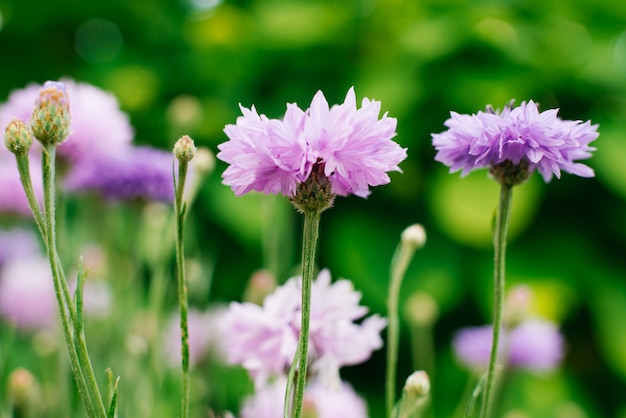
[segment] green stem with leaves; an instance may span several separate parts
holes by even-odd
[[[178,288],[180,318],[182,361],[182,388],[181,411],[181,418],[189,418],[190,391],[189,360],[188,308],[188,301],[184,259],[183,228],[183,224],[186,211],[186,206],[183,202],[183,196],[188,166],[187,161],[179,160],[178,181],[174,177],[175,193],[176,242],[176,253]]]
[[[55,164],[56,150],[54,146],[45,146],[43,150],[42,164],[44,197],[44,237],[53,279],[56,297],[61,318],[62,326],[70,360],[71,367],[77,386],[79,394],[89,417],[106,417],[106,411],[99,395],[92,368],[88,358],[86,360],[79,355],[74,342],[74,336],[75,328],[71,321],[73,309],[68,299],[67,284],[62,282],[64,280],[62,273],[56,246],[55,221]],[[88,375],[85,380],[85,371]],[[36,219],[38,214],[34,213]]]
[[[512,193],[512,186],[502,182],[498,209],[496,217],[494,236],[494,296],[493,319],[493,333],[491,353],[488,367],[480,417],[485,418],[490,417],[493,401],[492,397],[495,384],[495,371],[497,363],[498,352],[501,327],[504,295],[505,273],[506,240]]]

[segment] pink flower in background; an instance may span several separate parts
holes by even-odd
[[[42,256],[17,257],[7,262],[0,271],[0,315],[20,329],[27,330],[34,330],[51,327],[55,322],[57,309],[53,283],[50,269],[47,259]]]
[[[189,349],[190,361],[191,365],[197,364],[213,349],[217,355],[222,356],[225,349],[222,345],[219,338],[218,323],[220,319],[226,311],[220,307],[203,312],[193,308],[188,310]],[[181,348],[180,315],[177,313],[172,315],[168,324],[165,334],[165,349],[167,357],[171,365],[175,367],[180,367],[181,361]]]
[[[304,396],[303,415],[308,417],[307,413],[318,418],[367,418],[366,402],[359,396],[349,384],[342,382],[336,387],[327,387],[314,380],[307,386]],[[281,376],[257,390],[255,394],[245,399],[239,415],[240,418],[279,418],[283,416],[284,395],[287,381],[286,377]]]
[[[269,119],[264,115],[259,115],[254,107],[250,109],[241,107],[243,116],[239,117],[235,125],[226,125],[225,132],[230,140],[219,145],[220,152],[217,157],[230,164],[223,174],[224,184],[229,185],[238,196],[253,190],[265,193],[279,193],[289,197],[294,195],[298,184],[306,181],[315,165],[323,166],[324,175],[331,179],[333,194],[345,196],[351,193],[365,198],[369,193],[369,187],[389,183],[388,171],[400,171],[398,164],[406,158],[406,151],[391,139],[396,135],[396,119],[390,118],[385,114],[379,119],[381,107],[380,102],[364,99],[361,108],[357,108],[354,89],[350,88],[343,104],[330,107],[321,90],[315,95],[308,110],[303,111],[295,104],[288,104],[283,120]]]
[[[3,144],[0,148],[0,213],[14,214],[27,217],[31,217],[32,213],[28,204],[27,198],[21,183],[16,161],[15,156],[5,149]],[[34,158],[30,162],[31,179],[35,196],[41,203],[43,200],[43,189],[41,173],[41,165],[38,159]]]
[[[116,154],[131,144],[134,134],[127,115],[120,109],[118,101],[113,95],[87,83],[82,83],[69,79],[60,80],[65,86],[69,95],[71,119],[71,130],[68,139],[58,147],[58,155],[74,163],[90,155]],[[0,106],[0,121],[1,135],[4,136],[4,129],[13,118],[19,118],[28,123],[31,117],[41,85],[33,83],[22,89],[13,91],[9,96],[6,103]]]
[[[39,240],[37,236],[30,230],[14,228],[16,229],[0,230],[0,266],[7,262],[17,258],[29,257],[40,253]]]
[[[290,279],[266,298],[262,306],[249,303],[231,303],[222,323],[225,344],[228,348],[227,359],[231,364],[238,364],[247,369],[257,384],[261,385],[272,376],[281,375],[287,370],[295,354],[300,327],[301,303],[300,279],[296,277]],[[311,307],[309,355],[313,361],[312,370],[316,368],[316,362],[322,361],[326,365],[332,365],[336,370],[345,365],[352,365],[366,361],[374,350],[382,346],[381,332],[387,321],[375,314],[365,319],[359,324],[354,322],[364,317],[368,308],[359,305],[361,294],[354,290],[350,281],[342,279],[332,284],[329,271],[323,269],[313,283]]]
[[[527,320],[504,334],[500,341],[500,353],[504,355],[499,357],[509,366],[534,371],[546,371],[556,368],[562,360],[564,355],[564,343],[563,338],[555,324],[546,321],[534,320]],[[453,349],[457,357],[462,364],[472,370],[482,370],[488,365],[492,340],[492,326],[483,326],[466,328],[459,330],[453,340]]]
[[[433,144],[437,151],[435,159],[450,167],[451,172],[462,170],[462,175],[468,174],[471,170],[495,166],[508,160],[517,166],[521,162],[528,163],[528,170],[531,174],[536,168],[548,183],[554,174],[559,179],[561,170],[583,177],[590,177],[594,175],[593,170],[587,166],[575,161],[589,158],[594,149],[588,145],[598,137],[597,126],[588,122],[562,120],[557,115],[558,109],[551,109],[540,113],[538,107],[532,100],[514,108],[507,107],[500,113],[494,112],[491,108],[473,115],[465,115],[451,112],[451,117],[445,123],[449,130],[436,134],[432,134]]]

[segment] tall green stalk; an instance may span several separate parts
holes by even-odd
[[[45,236],[47,252],[51,269],[57,302],[61,318],[62,326],[70,360],[71,367],[77,386],[81,398],[89,417],[107,417],[106,412],[84,344],[78,344],[80,349],[78,351],[74,339],[75,327],[71,320],[72,316],[71,302],[68,300],[67,285],[64,281],[56,246],[55,204],[55,164],[56,150],[54,145],[46,145],[43,151],[42,162],[44,197]]]
[[[294,418],[301,418],[308,364],[308,351],[311,297],[311,291],[315,264],[317,241],[318,241],[321,212],[311,210],[304,212],[303,244],[302,251],[302,312],[301,325],[297,351],[292,366],[292,370],[297,365],[293,411]],[[293,373],[290,372],[289,380],[287,384],[288,389],[286,393],[289,393],[289,389],[293,383]]]
[[[493,393],[495,378],[495,370],[497,362],[500,332],[501,328],[505,279],[505,266],[506,240],[509,214],[512,195],[512,186],[505,182],[501,182],[501,188],[498,211],[497,211],[494,235],[494,291],[493,332],[492,345],[483,398],[480,417],[485,418],[490,417],[493,401]]]
[[[181,410],[181,418],[189,418],[190,391],[189,360],[188,306],[187,285],[186,280],[184,258],[183,227],[184,219],[186,212],[186,207],[183,202],[183,196],[188,167],[188,161],[182,158],[179,158],[178,180],[174,179],[175,191],[175,208],[176,230],[176,253],[178,292],[180,318],[181,340],[182,368],[182,387]]]

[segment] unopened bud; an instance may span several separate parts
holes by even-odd
[[[50,145],[57,145],[66,140],[70,132],[70,123],[71,119],[69,106],[70,106],[68,93],[64,84],[60,82],[47,81],[40,90],[30,122],[32,131],[35,138],[45,146]]]
[[[33,141],[32,133],[26,124],[22,120],[15,118],[7,126],[5,130],[4,140],[6,148],[15,155],[19,156],[26,155],[29,151],[32,145]]]
[[[208,148],[204,147],[197,147],[193,163],[194,169],[196,172],[202,175],[206,175],[210,173],[214,170],[215,166],[215,156]]]
[[[529,286],[523,285],[518,285],[511,289],[508,293],[504,304],[503,321],[506,327],[513,328],[525,320],[528,316],[532,299],[532,292]]]
[[[410,296],[405,305],[405,311],[404,311],[406,320],[411,324],[417,326],[432,326],[438,318],[439,314],[439,310],[437,302],[435,301],[433,297],[426,293],[420,292],[415,292]]]
[[[409,397],[414,398],[421,398],[428,395],[430,392],[430,381],[428,376],[425,371],[415,371],[408,377],[405,383],[404,389]]]
[[[273,292],[276,287],[277,283],[275,276],[269,270],[258,270],[252,274],[244,292],[243,299],[245,301],[254,303],[258,305],[262,305],[265,297]]]
[[[15,416],[31,416],[40,401],[38,398],[40,396],[38,383],[33,375],[26,369],[22,368],[18,368],[11,373],[8,379],[8,389],[9,401],[17,415]]]
[[[189,162],[194,156],[196,152],[196,148],[194,142],[188,135],[184,135],[177,141],[174,147],[173,152],[176,158],[181,162]]]
[[[413,246],[417,249],[421,248],[425,245],[426,239],[426,234],[424,229],[422,225],[418,224],[413,224],[404,230],[401,235],[401,240],[404,245],[409,245]]]

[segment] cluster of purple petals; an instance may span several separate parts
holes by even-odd
[[[555,324],[549,322],[537,320],[530,320],[522,323],[510,331],[501,334],[499,349],[501,361],[511,367],[535,371],[548,371],[557,367],[563,359],[564,353],[564,343],[563,338]],[[481,371],[486,368],[489,361],[492,342],[492,326],[487,326],[460,329],[453,338],[453,349],[456,356],[461,363],[471,370]]]
[[[258,386],[262,385],[274,376],[283,375],[288,369],[294,357],[300,330],[301,312],[301,278],[292,278],[269,295],[261,306],[250,303],[240,303],[232,302],[221,323],[224,336],[224,345],[228,347],[227,360],[232,364],[237,364],[246,368]],[[386,320],[376,315],[369,316],[359,323],[354,322],[366,316],[367,308],[359,305],[361,295],[353,289],[351,282],[346,279],[331,283],[330,273],[324,269],[312,285],[310,326],[309,355],[312,362],[311,371],[323,364],[325,369],[331,368],[328,374],[338,373],[340,367],[364,362],[369,358],[372,352],[382,346],[381,332],[386,325]]]
[[[344,196],[354,194],[365,198],[369,193],[369,187],[389,183],[388,171],[400,171],[398,164],[406,158],[406,151],[391,139],[396,136],[396,119],[388,117],[386,113],[379,119],[381,103],[364,98],[361,107],[357,108],[354,89],[350,88],[343,104],[330,106],[320,90],[314,97],[308,110],[302,110],[295,104],[289,104],[282,120],[270,119],[257,113],[256,109],[241,107],[243,115],[238,118],[235,125],[226,125],[225,132],[230,140],[217,146],[221,150],[216,156],[230,165],[223,174],[224,184],[229,185],[238,196],[253,191],[294,196],[298,184],[307,180],[314,164],[324,164],[324,174],[332,181],[333,194]]]
[[[114,155],[98,156],[91,158],[86,158],[75,164],[66,175],[63,182],[64,189],[69,192],[80,192],[93,191],[110,200],[151,200],[167,202],[173,201],[174,191],[172,176],[172,170],[173,158],[172,153],[149,147],[128,147]]]
[[[437,134],[432,134],[433,144],[437,151],[435,159],[450,167],[451,172],[461,170],[463,175],[468,174],[471,170],[494,166],[508,160],[517,165],[523,160],[528,161],[530,173],[537,169],[547,183],[554,175],[559,179],[561,171],[584,177],[591,177],[595,174],[592,169],[576,161],[591,157],[591,152],[595,149],[588,145],[598,137],[597,126],[587,122],[563,120],[558,117],[558,108],[540,112],[534,101],[522,102],[519,107],[504,109],[501,113],[490,110],[471,115],[467,115],[451,112],[451,117],[444,123],[448,130]]]

